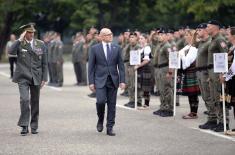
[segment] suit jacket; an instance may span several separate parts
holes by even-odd
[[[30,44],[25,41],[20,42],[19,40],[15,41],[9,50],[9,53],[13,55],[17,55],[17,63],[15,73],[13,77],[13,82],[19,83],[23,82],[27,82],[31,83],[33,79],[33,84],[36,85],[40,85],[42,81],[47,81],[47,53],[45,45],[43,41],[35,39],[33,42],[33,50]]]
[[[91,49],[89,53],[89,64],[88,68],[89,84],[94,84],[96,88],[102,88],[105,86],[108,75],[110,75],[114,84],[117,89],[119,85],[119,83],[125,83],[125,70],[122,58],[122,53],[121,49],[118,45],[112,44],[111,45],[111,49],[112,53],[109,63],[106,59],[103,48],[102,43],[100,43],[91,47]]]

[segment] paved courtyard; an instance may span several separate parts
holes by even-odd
[[[100,154],[104,155],[108,154],[163,155],[235,155],[235,137],[226,136],[221,133],[215,133],[211,131],[198,129],[198,125],[206,122],[206,117],[202,112],[206,109],[200,97],[199,118],[195,120],[182,120],[182,115],[189,112],[188,98],[180,97],[181,106],[177,107],[176,117],[168,118],[162,118],[151,114],[154,110],[158,109],[160,102],[158,97],[152,96],[149,110],[136,111],[132,109],[125,108],[123,105],[128,102],[128,98],[120,96],[121,91],[118,92],[117,111],[117,115],[115,128],[116,136],[112,137],[107,136],[105,132],[99,133],[96,130],[96,125],[97,119],[95,105],[95,99],[87,97],[90,92],[87,86],[74,86],[75,78],[71,62],[64,65],[64,85],[61,89],[47,86],[43,88],[41,92],[39,126],[39,134],[35,135],[29,134],[24,137],[20,136],[20,128],[16,126],[20,111],[18,86],[10,81],[9,76],[9,68],[8,64],[0,64],[0,155],[6,155],[10,154],[21,155],[42,155],[46,154],[50,155],[67,154],[65,155],[78,154]],[[235,128],[234,119],[230,112],[231,128]]]

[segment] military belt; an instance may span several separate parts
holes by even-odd
[[[203,71],[208,69],[208,66],[204,66],[200,67],[196,67],[196,71]]]
[[[164,63],[159,65],[158,64],[157,68],[161,68],[169,66],[168,65],[168,63]]]
[[[213,68],[213,64],[211,64],[207,66],[207,69],[212,69]]]

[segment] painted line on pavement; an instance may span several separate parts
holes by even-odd
[[[10,75],[4,72],[0,72],[0,76],[1,75],[5,77],[10,78]]]
[[[0,68],[3,68],[10,67],[10,65],[5,63],[4,64],[0,64]]]
[[[50,86],[46,86],[48,85],[44,86],[47,87],[53,90],[59,91],[63,91],[61,90],[63,89],[54,87]],[[5,77],[10,78],[10,75],[4,72],[0,72],[0,76],[1,75]]]
[[[120,108],[127,109],[128,110],[137,111],[138,112],[140,110],[136,110],[133,108],[125,107],[127,106],[117,104],[116,106]]]
[[[51,86],[46,85],[44,86],[53,90],[60,91],[64,90],[61,88],[59,88]]]
[[[224,134],[214,132],[209,130],[203,130],[196,128],[190,128],[196,130],[197,130],[201,132],[216,136],[217,137],[223,138],[229,140],[233,141],[234,142],[235,142],[235,138],[229,137],[231,136],[222,135]],[[117,107],[125,109],[135,111],[139,111],[132,108],[129,108],[122,105],[117,104]],[[63,89],[50,86],[46,86],[48,85],[44,86],[47,87],[53,90],[59,91],[63,91]],[[10,78],[10,75],[4,72],[0,72],[0,76],[1,75],[5,77]],[[95,98],[91,98],[87,96],[84,98],[88,98],[92,100],[96,100]]]
[[[192,128],[190,129],[199,130],[201,132],[209,134],[222,138],[230,140],[234,142],[235,142],[235,138],[225,135],[221,134],[222,133],[217,133],[213,131],[209,130],[204,130],[196,128]]]

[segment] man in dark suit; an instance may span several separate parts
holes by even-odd
[[[39,104],[40,88],[42,88],[47,80],[47,57],[46,48],[44,42],[40,40],[34,38],[34,32],[36,31],[33,22],[29,24],[25,25],[20,28],[24,31],[18,40],[14,42],[8,52],[12,55],[17,55],[17,63],[15,73],[13,77],[13,82],[18,83],[20,95],[20,104],[21,114],[19,119],[18,126],[22,127],[21,135],[25,136],[28,132],[28,126],[30,122],[31,132],[33,134],[37,134],[38,125],[39,109]],[[31,114],[31,120],[29,119]]]
[[[89,87],[93,92],[96,91],[96,106],[98,118],[97,128],[98,132],[103,132],[103,125],[105,109],[105,103],[107,102],[108,111],[107,116],[107,125],[106,123],[107,131],[107,135],[111,136],[115,136],[115,133],[113,131],[113,127],[115,123],[116,107],[116,102],[118,86],[119,87],[124,90],[125,86],[125,70],[122,58],[121,49],[118,45],[112,44],[113,36],[111,30],[107,28],[103,28],[100,32],[100,35],[102,42],[91,47],[91,50],[89,54],[89,64],[88,68],[89,76]]]

